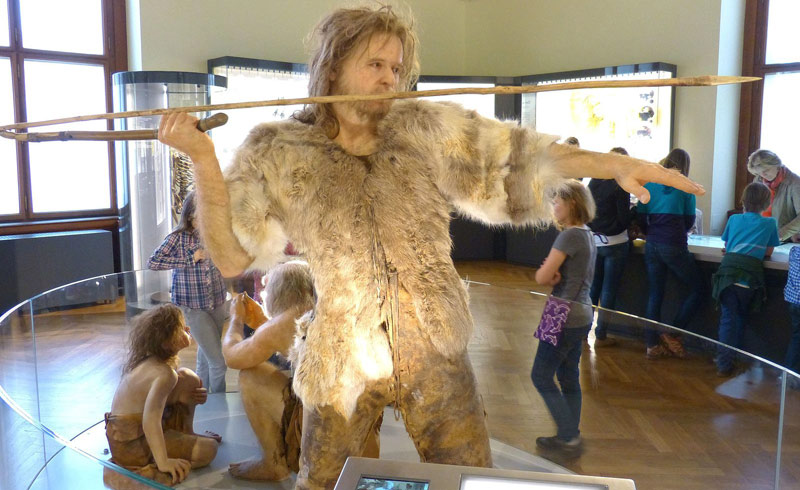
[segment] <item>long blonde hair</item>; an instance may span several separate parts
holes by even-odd
[[[312,275],[307,263],[298,261],[294,261],[278,265],[270,270],[267,279],[265,305],[270,316],[274,317],[295,306],[301,307],[302,311],[308,311],[314,309],[315,303],[315,292]]]
[[[400,68],[398,90],[403,91],[408,90],[416,83],[420,71],[417,48],[418,40],[410,13],[404,16],[399,15],[392,6],[380,4],[379,8],[363,7],[338,9],[322,20],[310,34],[311,56],[309,67],[309,96],[322,96],[331,95],[332,86],[331,75],[337,72],[345,59],[353,53],[355,49],[376,35],[387,34],[399,38],[403,48],[403,62]],[[311,104],[292,117],[302,122],[321,126],[330,138],[335,138],[339,131],[339,125],[334,115],[330,104]]]

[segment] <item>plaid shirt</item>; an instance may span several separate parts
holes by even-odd
[[[171,292],[172,301],[178,305],[194,309],[210,310],[219,306],[225,302],[226,298],[225,286],[220,272],[209,258],[195,262],[193,256],[196,251],[202,249],[197,232],[182,231],[170,233],[162,244],[153,254],[148,261],[148,268],[152,270],[162,270],[173,269]]]
[[[794,304],[800,304],[800,246],[793,246],[790,251],[789,258],[789,267],[788,278],[784,292],[784,297],[787,302]]]

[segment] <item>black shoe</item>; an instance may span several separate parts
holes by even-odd
[[[582,447],[582,438],[578,436],[567,441],[560,439],[556,436],[551,436],[549,437],[538,437],[536,440],[536,444],[539,448],[547,450],[557,450],[567,452],[578,452]]]

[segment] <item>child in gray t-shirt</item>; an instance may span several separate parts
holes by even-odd
[[[553,201],[554,217],[562,229],[545,261],[536,273],[536,282],[553,286],[552,295],[572,302],[568,318],[557,346],[544,342],[539,342],[531,374],[533,384],[544,400],[558,428],[557,435],[549,437],[538,437],[536,443],[540,448],[570,452],[578,452],[582,446],[579,428],[582,395],[579,380],[579,363],[584,339],[588,336],[592,321],[592,311],[589,292],[593,276],[596,253],[592,231],[585,225],[593,219],[595,207],[591,194],[579,181],[569,181],[557,194]],[[553,380],[558,374],[559,386]]]
[[[567,255],[559,270],[562,280],[553,286],[552,295],[559,298],[573,301],[565,328],[571,328],[583,327],[592,322],[593,312],[591,307],[590,290],[594,272],[596,253],[596,248],[591,230],[586,226],[565,228],[557,237],[552,248]]]

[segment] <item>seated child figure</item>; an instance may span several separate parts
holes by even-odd
[[[174,485],[184,480],[191,469],[208,465],[216,455],[221,438],[214,433],[196,434],[193,429],[195,405],[206,403],[207,392],[198,376],[191,370],[178,367],[178,352],[191,344],[191,337],[180,308],[173,304],[163,304],[140,314],[134,319],[128,341],[129,349],[121,380],[113,398],[111,411],[105,415],[106,432],[113,463],[166,485]],[[106,479],[112,476],[107,472]]]
[[[281,480],[289,477],[290,471],[298,472],[302,431],[303,406],[292,390],[290,374],[268,361],[273,354],[295,352],[303,347],[304,332],[313,315],[315,297],[312,277],[306,262],[293,261],[275,267],[269,271],[266,286],[265,306],[269,315],[269,320],[259,305],[245,294],[236,295],[231,305],[230,323],[223,337],[223,353],[229,368],[240,370],[239,384],[245,411],[262,449],[262,457],[231,464],[229,470],[234,477],[255,480]],[[380,419],[372,432],[362,457],[378,457]],[[242,335],[244,324],[255,328],[255,334],[245,339]]]
[[[288,374],[267,360],[277,352],[287,354],[294,341],[297,321],[314,308],[314,290],[310,271],[304,262],[294,261],[271,268],[267,277],[265,303],[269,319],[258,304],[244,293],[238,295],[232,300],[230,322],[223,336],[222,350],[228,367],[240,370],[239,381],[245,411],[261,446],[263,458],[231,464],[229,470],[234,477],[256,480],[280,480],[288,478],[290,470],[297,471],[300,436],[298,424],[302,418],[302,410],[291,390],[291,380]],[[245,325],[255,329],[254,334],[245,339],[242,332]],[[293,428],[287,428],[291,420]],[[299,405],[299,416],[295,412]]]

